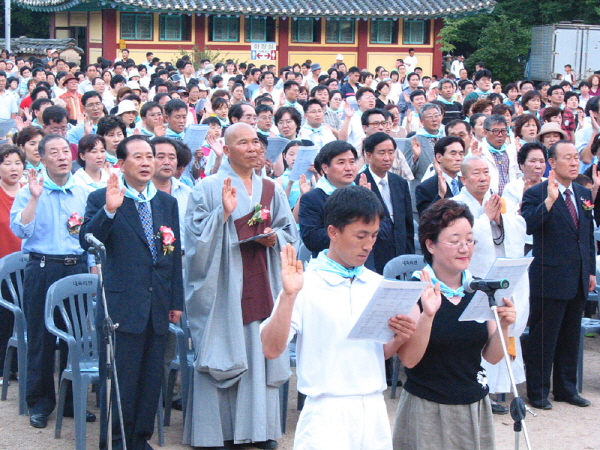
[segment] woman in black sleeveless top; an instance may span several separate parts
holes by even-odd
[[[504,357],[499,334],[494,321],[483,323],[458,320],[474,295],[463,292],[463,283],[468,276],[467,270],[476,243],[472,234],[473,217],[467,206],[444,198],[428,208],[420,218],[419,239],[427,265],[420,274],[420,280],[433,282],[422,294],[419,311],[416,307],[412,314],[417,323],[417,329],[411,339],[401,347],[398,353],[406,368],[407,379],[400,401],[394,429],[394,450],[450,450],[454,449],[485,450],[494,449],[494,431],[485,370],[481,366],[481,356],[494,365]],[[508,341],[508,327],[517,317],[511,300],[505,299],[506,306],[498,308],[503,334]]]

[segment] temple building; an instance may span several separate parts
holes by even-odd
[[[241,62],[272,63],[280,67],[309,59],[326,67],[335,61],[336,55],[342,54],[347,67],[355,65],[372,71],[380,65],[391,69],[396,58],[407,56],[409,48],[414,48],[418,63],[425,73],[441,75],[442,53],[437,40],[445,17],[454,17],[491,11],[496,4],[495,0],[441,0],[434,3],[415,0],[196,0],[15,0],[17,4],[30,10],[51,12],[50,37],[60,39],[73,38],[84,51],[88,61],[95,62],[99,55],[112,60],[120,56],[119,48],[129,48],[131,57],[138,63],[145,61],[146,52],[151,51],[162,60],[175,61],[181,49],[190,50],[194,48],[218,51],[221,55]],[[276,51],[271,54],[272,62],[251,60],[251,43],[274,43]]]

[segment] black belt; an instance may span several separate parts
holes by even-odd
[[[39,260],[43,262],[55,262],[64,264],[66,266],[70,266],[75,265],[84,259],[84,254],[80,255],[50,255],[42,254],[34,252],[30,252],[29,255],[30,260]]]

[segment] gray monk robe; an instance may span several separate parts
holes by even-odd
[[[281,437],[278,387],[290,376],[288,352],[269,362],[263,357],[259,331],[259,323],[269,315],[273,300],[281,289],[281,263],[279,253],[284,245],[298,241],[297,229],[284,192],[279,186],[271,187],[273,182],[254,175],[252,185],[252,199],[248,196],[246,187],[226,161],[216,174],[202,180],[191,193],[186,214],[185,253],[187,273],[185,292],[187,310],[193,342],[196,354],[191,406],[187,410],[184,433],[184,443],[199,447],[222,446],[225,440],[232,440],[236,443],[258,442]],[[270,228],[278,229],[275,247],[261,249],[254,243],[245,248],[246,254],[242,258],[242,249],[249,244],[239,244],[251,231],[246,224],[257,202],[270,210]],[[237,208],[223,224],[222,187],[226,177],[231,177],[233,186],[237,191]],[[270,285],[267,289],[248,289],[251,283],[262,283]],[[267,274],[255,269],[264,259]],[[257,235],[268,224],[254,224]],[[270,292],[270,299],[255,298],[262,292]],[[243,261],[252,261],[253,268],[244,267]],[[266,198],[271,198],[270,204],[261,204]],[[260,304],[255,308],[250,304],[254,301]],[[253,254],[262,251],[262,256]]]

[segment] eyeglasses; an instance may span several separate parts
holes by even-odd
[[[423,119],[434,119],[441,118],[442,116],[441,114],[437,113],[433,114],[425,115],[424,114]]]
[[[362,96],[361,99],[368,100],[373,100],[376,98],[373,96]]]
[[[99,102],[100,103],[88,103],[84,106],[91,108],[91,109],[102,108],[103,106],[103,104]]]
[[[388,124],[387,123],[386,121],[377,121],[375,122],[368,122],[369,127],[370,126],[379,127],[384,127]]]
[[[439,242],[450,247],[453,249],[462,249],[463,246],[466,246],[467,248],[471,248],[475,246],[476,245],[478,241],[474,239],[468,239],[465,241],[461,241],[443,242]]]
[[[64,127],[50,127],[49,130],[51,133],[56,134],[66,134],[68,130],[68,127],[66,126]]]
[[[283,126],[288,126],[295,122],[294,121],[290,119],[288,120],[281,120],[277,123]]]
[[[506,135],[507,135],[508,131],[508,129],[504,128],[502,129],[487,129],[486,131],[490,132],[497,136]]]

